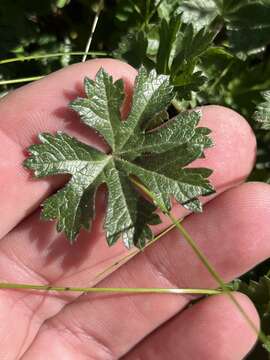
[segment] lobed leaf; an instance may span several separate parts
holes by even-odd
[[[210,129],[197,127],[201,116],[200,112],[182,112],[170,121],[166,109],[174,96],[168,75],[158,75],[154,70],[147,72],[145,68],[141,68],[136,79],[132,105],[128,118],[123,122],[120,117],[120,110],[124,97],[122,80],[114,81],[102,68],[97,74],[95,81],[86,78],[84,83],[86,98],[78,98],[71,103],[71,107],[79,113],[83,122],[101,134],[111,147],[111,152],[106,154],[59,131],[56,135],[42,134],[38,137],[42,143],[33,145],[29,148],[30,156],[25,162],[25,166],[33,171],[36,177],[41,177],[59,174],[67,174],[71,176],[67,184],[43,203],[42,219],[57,220],[57,231],[64,231],[71,243],[75,240],[81,228],[89,229],[95,214],[95,195],[100,185],[105,183],[108,193],[108,201],[104,225],[108,245],[114,244],[121,237],[126,247],[143,247],[153,236],[151,225],[157,225],[160,221],[155,205],[145,199],[131,181],[131,177],[137,177],[160,202],[165,209],[171,209],[171,198],[175,198],[179,203],[193,211],[202,211],[198,197],[208,195],[214,191],[208,179],[211,173],[209,169],[200,169],[184,168],[194,160],[204,155],[204,150],[213,145],[209,135]],[[164,124],[154,129],[147,129],[164,120]]]

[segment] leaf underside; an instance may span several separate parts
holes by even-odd
[[[265,101],[261,103],[258,105],[254,115],[254,118],[257,123],[261,129],[268,130],[270,130],[270,91],[267,91],[262,94]]]
[[[131,109],[126,121],[121,120],[120,110],[124,97],[124,88],[122,79],[115,82],[102,68],[97,74],[95,80],[85,79],[85,98],[76,98],[70,105],[80,116],[83,123],[102,135],[111,150],[108,155],[62,132],[53,135],[44,133],[38,136],[41,143],[33,145],[29,148],[30,157],[23,164],[33,171],[36,177],[44,177],[59,174],[70,174],[70,179],[67,184],[44,202],[41,217],[47,220],[57,220],[57,230],[65,233],[70,242],[74,242],[81,228],[90,229],[92,220],[95,216],[95,195],[101,184],[107,185],[108,201],[104,224],[107,242],[112,245],[121,237],[126,247],[136,246],[142,248],[153,236],[151,226],[161,222],[156,210],[156,206],[143,197],[131,181],[134,176],[147,188],[164,208],[171,210],[171,198],[175,198],[180,204],[192,211],[202,211],[201,204],[197,197],[212,194],[214,190],[208,179],[211,170],[203,168],[185,168],[194,160],[204,156],[204,150],[212,145],[209,129],[197,127],[201,114],[197,111],[180,113],[170,121],[166,110],[174,96],[168,75],[159,75],[153,70],[149,73],[142,66],[136,79]],[[157,128],[152,127],[164,123]]]

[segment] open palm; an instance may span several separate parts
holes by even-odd
[[[225,295],[214,296],[201,300],[191,307],[187,307],[192,297],[175,295],[144,295],[92,294],[88,295],[30,292],[11,290],[0,290],[0,360],[82,359],[109,360],[124,357],[128,359],[163,359],[238,360],[243,358],[255,343],[255,336],[235,307]],[[35,181],[22,166],[26,148],[34,141],[38,132],[54,132],[61,129],[85,142],[102,149],[105,145],[96,134],[75,120],[76,114],[67,108],[68,102],[82,93],[81,83],[85,75],[93,78],[101,66],[116,78],[124,78],[127,95],[123,113],[128,111],[136,71],[128,65],[114,60],[95,60],[71,66],[13,92],[0,101],[0,199],[0,282],[12,282],[85,286],[95,285],[94,276],[100,271],[127,252],[120,242],[111,248],[107,247],[102,229],[102,217],[106,204],[103,188],[99,192],[97,199],[97,214],[91,234],[83,231],[76,244],[71,246],[66,239],[55,231],[55,224],[40,221],[38,208],[41,201],[65,182],[66,178],[61,176]],[[212,129],[216,146],[206,151],[206,159],[198,160],[195,164],[215,169],[211,179],[218,192],[205,206],[203,214],[187,216],[184,221],[185,226],[225,280],[230,281],[270,256],[270,229],[267,225],[270,218],[270,188],[267,184],[253,183],[242,184],[252,168],[256,152],[255,138],[247,122],[239,115],[231,110],[216,106],[202,107],[203,118],[200,124]],[[171,232],[98,284],[103,287],[216,287],[217,285],[176,230]],[[254,322],[259,322],[257,313],[250,301],[244,295],[236,294],[237,298]],[[175,206],[174,213],[178,216],[185,215],[184,210]],[[168,220],[154,229],[157,233],[168,225]]]

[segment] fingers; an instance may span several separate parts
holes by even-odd
[[[40,222],[38,212],[26,219],[26,220],[0,242],[0,249],[2,260],[0,267],[0,276],[2,280],[13,282],[42,283],[55,283],[67,285],[85,286],[94,284],[93,278],[95,274],[109,265],[126,252],[120,243],[109,249],[104,239],[101,216],[97,216],[91,234],[83,232],[76,244],[71,246],[63,236],[56,233],[54,223]],[[212,128],[216,143],[216,147],[208,151],[207,159],[202,161],[203,166],[218,167],[218,175],[213,180],[218,184],[222,185],[222,191],[226,186],[232,186],[242,180],[249,172],[253,162],[255,150],[255,143],[253,134],[244,119],[237,115],[233,111],[218,107],[205,107],[203,111],[203,125]],[[19,300],[21,295],[17,292],[5,292],[2,296],[2,301],[9,297],[8,305],[3,306],[8,309],[15,302],[20,301],[20,306],[16,306],[17,313],[16,317],[21,319],[20,326],[16,325],[16,340],[19,346],[23,341],[23,346],[21,350],[13,346],[14,351],[23,351],[32,340],[43,321],[57,313],[66,303],[74,299],[75,295],[59,297],[24,294],[23,301]],[[233,147],[239,137],[243,142],[242,151],[238,153],[240,157],[236,159]],[[97,214],[104,214],[105,206],[102,196],[98,196]],[[161,249],[156,252],[157,260],[165,252]],[[226,161],[222,161],[222,152],[226,152]],[[27,327],[28,336],[24,340],[22,339]],[[14,337],[10,337],[5,344],[7,344]],[[24,317],[20,316],[21,312],[26,313]],[[29,326],[29,317],[33,318]],[[4,318],[9,310],[3,313]],[[5,335],[0,333],[0,339]],[[125,286],[132,286],[128,282]],[[229,147],[225,146],[228,141]],[[11,333],[15,330],[10,328]],[[163,259],[161,263],[167,260]]]
[[[254,166],[256,154],[256,139],[249,125],[245,119],[233,110],[219,106],[213,105],[201,107],[203,117],[198,126],[209,127],[212,132],[211,136],[214,141],[214,147],[206,151],[206,158],[195,161],[192,166],[197,167],[208,167],[214,170],[211,180],[215,186],[220,192],[233,186],[245,180]]]
[[[136,72],[128,66],[111,60],[102,60],[72,67],[72,71],[68,68],[50,76],[50,83],[45,79],[41,82],[26,86],[26,91],[18,90],[1,102],[3,117],[15,125],[9,129],[6,121],[1,128],[7,142],[4,154],[0,154],[0,158],[5,159],[1,164],[5,174],[0,188],[4,190],[0,207],[3,227],[0,231],[4,234],[27,214],[33,210],[44,196],[58,186],[62,180],[58,178],[41,181],[30,180],[29,174],[20,166],[24,156],[18,144],[23,147],[29,145],[38,132],[61,129],[78,136],[81,140],[90,142],[95,146],[103,146],[92,134],[91,132],[73,119],[74,114],[66,113],[66,106],[69,100],[78,95],[81,89],[75,89],[68,100],[66,96],[68,90],[74,87],[74,83],[81,80],[86,74],[93,77],[101,65],[113,75],[126,78],[126,86],[129,90]],[[84,233],[76,245],[71,248],[65,238],[56,234],[53,223],[40,223],[36,212],[1,241],[0,250],[3,259],[0,270],[2,280],[34,283],[61,282],[79,285],[89,285],[91,279],[98,269],[106,267],[114,258],[125,252],[120,243],[109,250],[103,238],[100,215],[97,218],[91,235]],[[213,127],[216,147],[209,150],[207,156],[211,165],[202,159],[203,167],[221,163],[219,174],[214,181],[231,186],[242,180],[249,172],[252,166],[255,152],[255,140],[250,128],[244,120],[233,112],[224,108],[208,107],[204,110],[204,126]],[[11,298],[2,297],[5,309],[19,301],[20,306],[16,306],[16,315],[21,321],[11,332],[16,328],[17,336],[16,341],[22,348],[14,347],[14,351],[22,351],[32,339],[41,323],[61,309],[70,297],[57,298],[31,294],[22,296],[13,291]],[[226,145],[228,140],[230,145],[237,143],[239,137],[244,140],[240,159],[235,159],[234,150]],[[23,110],[18,118],[10,117],[17,101]],[[97,213],[101,215],[104,211],[104,202],[100,195]],[[221,155],[224,149],[230,154],[223,163]],[[26,100],[33,95],[34,101],[27,105]],[[22,338],[27,329],[29,337]],[[29,326],[29,319],[32,315],[32,322]],[[24,125],[19,127],[19,119]],[[215,148],[219,150],[215,156]],[[2,317],[7,316],[5,310]]]
[[[255,344],[256,336],[243,317],[235,306],[226,295],[221,295],[209,298],[203,300],[174,318],[159,329],[139,344],[122,359],[135,360],[139,359],[150,360],[154,359],[157,360],[169,359],[174,360],[178,359],[185,360],[195,359],[206,360],[239,360],[244,358]],[[248,298],[239,293],[234,295],[245,311],[257,326],[259,329],[259,317],[253,305]]]
[[[26,148],[34,142],[40,132],[54,132],[58,130],[63,130],[94,146],[104,148],[104,144],[98,136],[80,122],[75,112],[68,108],[68,102],[83,92],[82,86],[84,77],[94,78],[100,67],[105,68],[115,79],[124,78],[127,97],[125,107],[127,108],[133,82],[137,72],[130,66],[117,60],[105,59],[102,60],[92,60],[82,64],[77,64],[56,72],[39,81],[23,87],[0,100],[1,121],[0,128],[0,170],[1,174],[0,181],[0,194],[1,198],[0,209],[1,218],[0,233],[0,239],[20,221],[38,206],[41,200],[63,182],[63,177],[57,177],[41,180],[34,180],[30,177],[30,173],[23,168],[22,163],[26,156]]]
[[[89,282],[93,275],[110,264],[126,251],[120,243],[110,248],[107,247],[102,227],[102,218],[106,208],[102,191],[98,197],[97,216],[91,233],[83,232],[75,245],[70,246],[64,236],[56,233],[55,228],[55,223],[49,222],[40,222],[39,217],[39,211],[34,214],[1,241],[0,249],[8,254],[16,254],[16,259],[22,261],[38,274],[50,282],[63,281],[69,283],[84,284]],[[208,150],[207,159],[199,160],[201,166],[217,168],[213,175],[213,182],[222,191],[227,187],[235,185],[246,177],[252,167],[255,151],[255,144],[254,137],[249,127],[244,119],[231,110],[214,106],[202,108],[203,114],[202,125],[212,128],[216,144],[214,148]],[[234,147],[238,141],[242,141],[242,148],[236,158]],[[170,222],[165,217],[163,225],[153,228],[157,233]],[[177,217],[184,214],[183,208],[178,207],[176,209]],[[222,153],[227,153],[224,161]]]
[[[268,258],[270,250],[268,222],[270,209],[270,189],[268,184],[255,183],[245,183],[238,187],[231,189],[207,204],[204,213],[199,216],[194,214],[185,220],[185,227],[194,237],[202,250],[216,268],[217,270],[221,272],[226,282],[246,272],[251,268]],[[188,246],[182,245],[182,252],[183,259],[188,259],[187,263],[183,262],[183,268],[189,264],[190,271],[182,275],[182,280],[186,283],[194,287],[201,286],[217,286],[216,282],[211,279],[208,272],[194,255]]]
[[[105,147],[101,139],[85,126],[79,122],[77,115],[67,107],[69,101],[82,93],[82,80],[86,75],[93,78],[98,70],[102,66],[116,78],[124,78],[127,96],[124,108],[127,110],[130,98],[132,85],[137,71],[128,65],[118,61],[109,59],[102,60],[93,60],[83,64],[77,64],[57,72],[35,83],[20,88],[1,100],[0,105],[2,120],[0,126],[0,140],[2,145],[0,151],[0,170],[2,175],[0,181],[1,197],[0,212],[2,221],[0,228],[0,238],[37,207],[42,199],[61,184],[64,180],[61,176],[40,180],[31,179],[29,172],[22,167],[22,163],[25,158],[25,150],[37,138],[37,134],[41,132],[54,132],[58,130],[64,130],[84,141],[98,147]],[[243,145],[239,154],[240,158],[245,155],[237,172],[237,180],[243,179],[249,172],[254,159],[255,149],[255,140],[247,123],[237,114],[224,108],[208,107],[203,110],[205,114],[204,118],[209,118],[213,124],[214,136],[219,147],[220,155],[225,156],[222,151],[224,143],[227,151],[227,142],[233,146],[237,140],[243,140]],[[222,179],[222,186],[231,186],[235,179],[234,166],[230,166],[226,180],[226,185]],[[229,130],[229,124],[235,123],[233,128],[236,132],[233,135],[231,129],[226,138],[218,135]],[[218,171],[213,178],[215,184],[219,187],[221,179]],[[230,155],[222,159],[221,163],[229,165]],[[220,120],[224,127],[219,130]],[[212,163],[203,162],[205,166]],[[213,150],[209,150],[210,157]],[[221,171],[222,175],[225,169]]]
[[[149,296],[137,295],[84,295],[67,306],[41,328],[37,337],[29,352],[29,356],[43,350],[49,340],[53,338],[53,347],[64,354],[76,352],[78,360],[86,354],[90,358],[97,354],[102,354],[97,359],[118,358],[127,352],[146,336],[159,326],[182,310],[189,301],[188,297],[168,295],[153,295]],[[269,257],[270,251],[270,246],[269,242],[270,228],[266,225],[270,215],[270,186],[263,184],[243,184],[223,194],[206,205],[204,214],[198,215],[192,215],[184,220],[184,226],[191,234],[210,261],[225,281],[229,281],[245,272],[259,262]],[[157,242],[98,285],[105,287],[164,287],[197,288],[217,286],[211,277],[189,247],[175,230]],[[52,352],[51,356],[52,360],[57,358],[57,354]],[[261,231],[257,232],[258,227]]]

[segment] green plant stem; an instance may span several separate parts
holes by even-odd
[[[251,319],[237,300],[224,281],[217,271],[197,245],[195,241],[181,223],[179,223],[177,219],[173,217],[169,210],[165,208],[147,188],[139,182],[132,178],[132,182],[148,196],[152,199],[152,200],[159,208],[171,221],[179,231],[184,238],[205,267],[216,281],[221,289],[222,289],[223,293],[227,294],[242,315],[246,321],[262,342],[266,345],[268,344],[268,340],[265,334],[257,328],[256,324]]]
[[[139,31],[143,30],[149,23],[149,22],[158,9],[161,4],[164,0],[160,0],[150,14],[147,8],[146,15],[146,16],[139,29]],[[136,9],[137,13],[142,17],[142,15],[139,9]],[[136,7],[132,1],[129,1],[134,8]],[[149,2],[147,4],[149,7]]]
[[[127,254],[123,256],[116,261],[115,261],[110,265],[100,272],[96,274],[93,280],[101,280],[106,276],[107,276],[130,260],[135,256],[146,249],[146,248],[155,243],[155,242],[175,228],[175,224],[171,224],[171,225],[161,232],[161,233],[154,237],[154,239],[149,242],[141,249],[136,248],[132,250]],[[182,220],[180,219],[179,218],[178,222]]]
[[[8,80],[2,80],[0,81],[0,85],[4,85],[20,83],[35,81],[40,79],[46,76],[44,75],[38,75],[40,76],[36,76],[24,78],[20,78]]]
[[[44,285],[25,284],[11,283],[0,283],[0,289],[10,289],[31,290],[46,291],[69,292],[73,292],[96,293],[141,293],[145,294],[149,293],[168,294],[183,294],[214,295],[222,293],[220,290],[206,289],[193,289],[171,288],[114,288],[92,287],[68,287],[64,286]]]
[[[167,215],[176,226],[176,227],[183,236],[198,257],[218,284],[223,291],[223,292],[227,294],[238,309],[247,322],[257,335],[264,344],[268,342],[266,337],[257,327],[251,319],[247,314],[243,308],[229,289],[222,278],[212,265],[204,254],[199,248],[194,240],[181,223],[175,222],[177,221],[169,212]]]
[[[163,0],[159,0],[159,1],[155,6],[155,7],[149,15],[147,19],[147,23],[149,23],[149,22],[153,16],[157,11],[159,7],[162,3],[163,2],[165,1]]]
[[[220,75],[210,87],[209,90],[209,92],[212,92],[215,88],[226,75],[227,75],[231,68],[234,62],[234,58],[233,60],[231,60],[227,67],[224,69]]]
[[[25,56],[20,56],[6,59],[0,60],[0,65],[9,63],[18,62],[33,60],[45,59],[55,57],[60,57],[65,55],[74,56],[88,55],[101,56],[108,56],[108,52],[104,52],[92,51],[85,53],[85,51],[76,51],[72,52],[61,52],[44,54],[40,55],[36,54]]]
[[[97,11],[94,18],[92,25],[91,30],[86,46],[84,54],[82,60],[82,62],[85,62],[87,57],[87,54],[90,48],[94,33],[100,16],[100,14],[104,6],[104,1],[102,0],[100,0]]]

